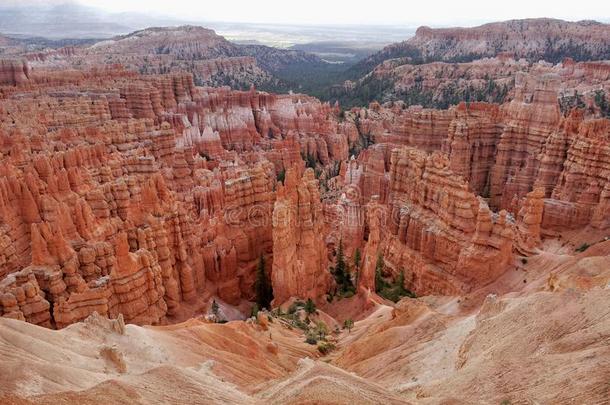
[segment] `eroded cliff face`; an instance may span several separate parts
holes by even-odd
[[[594,109],[575,109],[565,115],[561,113],[558,101],[561,79],[556,74],[517,74],[513,101],[500,106],[486,103],[462,103],[447,110],[423,109],[419,107],[401,108],[400,104],[372,104],[366,109],[353,109],[352,114],[360,132],[376,142],[349,163],[341,177],[344,195],[355,194],[363,207],[374,200],[366,209],[385,212],[381,220],[376,216],[357,214],[361,221],[353,221],[344,215],[338,222],[337,234],[364,235],[358,242],[351,241],[352,251],[357,247],[365,252],[363,273],[366,287],[372,289],[371,281],[377,255],[384,256],[385,271],[394,277],[403,271],[407,287],[419,293],[456,294],[490,282],[507,270],[516,266],[515,255],[528,256],[537,254],[543,236],[586,227],[602,231],[608,229],[608,169],[610,138],[607,119],[597,117]],[[336,206],[347,205],[340,198]]]
[[[435,29],[427,27],[419,27],[414,37],[405,43],[420,50],[424,58],[445,60],[460,59],[476,59],[486,56],[494,56],[500,52],[508,52],[517,56],[535,60],[547,57],[551,60],[576,54],[584,59],[607,59],[609,51],[609,46],[606,40],[610,32],[610,25],[585,21],[575,22],[541,18],[537,19],[516,20],[492,23],[470,28],[447,28]]]
[[[413,147],[430,152],[441,151],[448,157],[450,169],[468,181],[470,189],[489,200],[489,205],[495,209],[506,209],[517,215],[519,200],[536,187],[543,187],[547,199],[559,200],[569,204],[563,208],[579,213],[573,217],[575,227],[589,223],[592,214],[603,199],[600,194],[608,181],[606,168],[608,141],[607,119],[597,118],[588,110],[586,119],[582,110],[574,110],[565,116],[561,113],[557,99],[561,80],[558,76],[545,73],[541,75],[517,75],[514,100],[501,106],[484,103],[462,103],[447,110],[424,109],[412,107],[405,110],[394,106],[381,108],[372,106],[358,115],[367,117],[360,126],[362,130],[372,134],[376,142],[388,143],[387,150],[400,145]],[[555,216],[549,212],[548,223]],[[548,209],[559,211],[559,206]]]
[[[30,74],[29,65],[25,61],[17,59],[5,59],[0,61],[0,85],[9,85],[13,86],[18,85],[25,83],[29,80],[29,72]]]
[[[320,199],[318,182],[315,177],[312,169],[307,169],[300,180],[296,171],[289,169],[286,173],[284,184],[279,186],[273,212],[273,267],[271,275],[275,305],[280,305],[292,297],[319,299],[329,290],[330,280],[324,235],[324,221]]]
[[[609,227],[610,124],[590,110],[561,114],[557,100],[559,79],[553,75],[518,75],[513,101],[505,104],[463,103],[444,111],[377,103],[339,115],[339,107],[299,94],[282,95],[195,86],[191,74],[141,75],[116,66],[62,72],[30,69],[26,62],[8,63],[1,88],[0,129],[0,267],[1,315],[59,328],[80,320],[95,311],[110,318],[122,313],[128,323],[159,324],[185,318],[195,305],[215,297],[233,306],[253,299],[256,267],[259,256],[267,257],[277,305],[293,297],[321,299],[333,287],[328,269],[340,240],[350,261],[358,249],[363,257],[357,278],[360,291],[374,290],[376,257],[383,256],[385,276],[405,275],[405,286],[419,294],[459,294],[490,282],[517,264],[516,257],[535,255],[545,235],[589,226],[602,232]]]
[[[512,261],[512,246],[513,226],[505,211],[493,217],[487,205],[468,189],[468,184],[449,168],[449,161],[439,153],[429,155],[416,149],[405,148],[392,151],[390,213],[387,222],[389,234],[382,250],[386,263],[396,273],[404,270],[406,283],[418,292],[425,294],[435,292],[452,294],[492,280],[504,271]]]
[[[348,103],[352,97],[367,100],[387,100],[402,101],[410,105],[419,104],[424,106],[445,109],[462,101],[473,102],[505,103],[513,99],[515,95],[516,75],[523,74],[541,76],[545,74],[553,74],[560,77],[559,94],[564,103],[568,104],[576,94],[588,108],[599,108],[594,95],[601,90],[607,95],[610,91],[608,80],[610,73],[610,64],[608,60],[575,62],[568,54],[565,58],[553,58],[551,64],[548,58],[542,57],[529,61],[511,53],[495,53],[490,57],[480,58],[470,61],[460,59],[455,63],[435,61],[428,63],[415,63],[408,57],[386,60],[375,66],[370,73],[355,81],[345,81],[341,89]],[[372,93],[371,83],[376,84]]]
[[[198,26],[185,25],[168,27],[152,27],[98,41],[85,41],[84,44],[59,48],[48,48],[46,44],[39,44],[26,41],[0,43],[0,51],[6,55],[20,56],[29,61],[35,69],[52,69],[63,70],[67,68],[86,69],[107,65],[120,64],[130,70],[144,74],[191,73],[196,84],[202,86],[230,86],[235,89],[247,89],[254,85],[261,88],[289,88],[288,84],[275,75],[287,68],[309,66],[316,68],[323,67],[327,64],[315,54],[291,49],[283,49],[261,45],[241,45],[229,41],[212,30]]]
[[[114,318],[122,313],[128,323],[159,324],[185,317],[185,303],[204,301],[214,296],[233,306],[253,298],[256,263],[261,254],[272,259],[274,236],[272,222],[279,173],[287,170],[288,179],[299,178],[305,169],[301,154],[311,154],[328,164],[347,157],[347,138],[336,118],[337,110],[304,95],[277,96],[253,91],[233,91],[226,88],[195,88],[191,74],[137,75],[119,67],[67,72],[62,77],[54,72],[38,71],[16,81],[12,63],[10,78],[1,89],[0,128],[1,150],[0,177],[0,314],[45,326],[61,328],[95,313]],[[327,271],[320,198],[313,170],[303,176],[303,184],[279,195],[288,204],[295,194],[310,193],[311,218],[302,217],[306,209],[293,201],[301,226],[293,238],[309,272],[311,254],[318,254],[317,268]],[[309,281],[320,286],[319,295],[327,291],[315,272]],[[303,286],[295,295],[306,298],[312,292]],[[285,293],[293,294],[289,284]]]

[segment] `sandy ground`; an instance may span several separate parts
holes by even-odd
[[[350,338],[344,338],[342,348],[333,358],[333,364],[379,384],[415,403],[516,403],[554,404],[559,403],[610,403],[610,240],[592,246],[584,252],[572,255],[543,252],[529,260],[526,265],[481,290],[488,294],[474,312],[471,303],[478,301],[481,291],[447,301],[447,297],[412,300],[404,299],[396,306],[393,319],[388,321],[374,315],[356,323]],[[555,279],[552,289],[548,283],[551,273]],[[496,295],[491,291],[502,291],[504,295]],[[382,307],[375,313],[384,313]]]

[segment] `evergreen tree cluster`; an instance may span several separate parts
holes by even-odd
[[[335,261],[335,265],[331,271],[334,277],[335,281],[337,285],[337,292],[341,295],[353,295],[355,292],[355,288],[344,254],[342,241],[340,241]]]
[[[573,108],[585,108],[586,105],[581,94],[575,89],[573,95],[563,95],[559,100],[560,109],[563,115],[567,115]]]
[[[377,258],[375,273],[375,289],[378,295],[394,302],[398,302],[402,298],[406,296],[408,297],[415,298],[415,294],[404,288],[404,272],[402,269],[394,282],[389,282],[384,279],[383,275],[384,263],[383,257],[380,253]]]
[[[314,314],[317,310],[316,306],[312,299],[310,298],[308,298],[305,304],[304,308],[305,312],[309,315]]]
[[[307,168],[317,169],[316,168],[316,164],[317,162],[316,157],[308,152],[304,156],[302,153],[302,158],[305,162]]]

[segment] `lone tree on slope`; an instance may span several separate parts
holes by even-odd
[[[257,271],[255,284],[256,302],[259,309],[264,309],[262,308],[270,309],[271,302],[273,298],[272,286],[265,270],[265,260],[263,255],[261,253],[259,260]]]

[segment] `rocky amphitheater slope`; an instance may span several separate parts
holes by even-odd
[[[141,403],[186,403],[203,404],[222,403],[241,404],[325,402],[348,403],[349,399],[371,404],[380,402],[407,403],[378,385],[319,361],[314,346],[304,343],[299,333],[271,323],[263,329],[260,325],[238,321],[223,325],[193,320],[170,327],[140,327],[106,319],[95,315],[83,322],[57,332],[13,320],[1,319],[0,337],[1,369],[5,377],[0,394],[1,403],[32,403],[47,404],[70,403]]]
[[[610,240],[610,123],[603,110],[587,104],[561,105],[560,94],[564,89],[609,87],[606,63],[570,62],[515,72],[510,101],[502,103],[464,102],[443,110],[376,102],[346,111],[306,95],[196,86],[192,72],[151,73],[99,62],[94,51],[81,56],[88,62],[73,69],[59,63],[74,56],[66,49],[59,54],[11,57],[0,60],[0,362],[2,403],[525,403],[603,403],[608,397]],[[209,37],[213,49],[227,45],[213,33],[185,27],[196,38],[172,40],[172,30],[152,29],[104,45],[128,55],[144,47],[137,59],[155,55],[173,62],[215,56],[198,36]],[[251,317],[262,288],[273,289],[272,311]],[[383,285],[391,286],[398,296],[384,293]],[[218,72],[233,68],[219,62]]]
[[[608,395],[610,320],[608,283],[610,279],[610,242],[606,241],[581,254],[550,258],[545,253],[533,258],[526,271],[506,275],[493,284],[479,291],[460,297],[431,297],[417,300],[405,299],[398,304],[388,319],[371,316],[357,323],[340,354],[333,360],[334,364],[382,384],[390,390],[416,403],[499,403],[506,400],[515,403],[531,401],[539,403],[603,403]],[[550,271],[535,272],[544,262]]]

